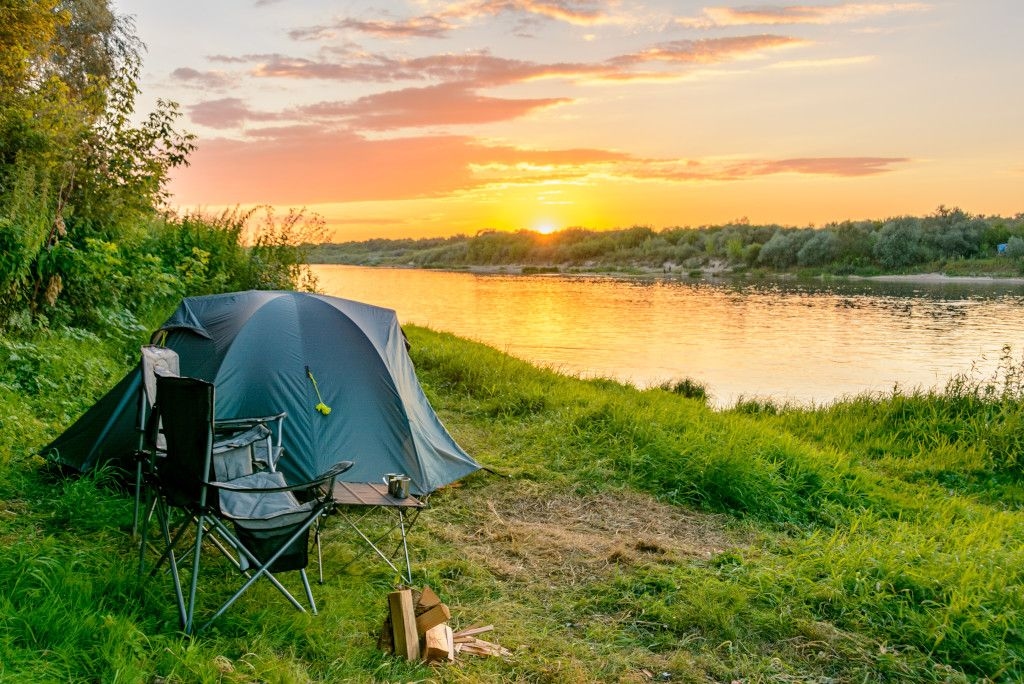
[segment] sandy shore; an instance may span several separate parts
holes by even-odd
[[[928,273],[924,274],[892,275],[882,275],[863,278],[855,276],[849,276],[851,280],[859,279],[883,282],[901,282],[927,284],[977,284],[982,285],[986,284],[1003,285],[1024,285],[1024,277],[962,276],[950,276],[939,273]]]

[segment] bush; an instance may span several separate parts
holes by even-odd
[[[823,229],[815,233],[800,249],[797,254],[797,263],[802,266],[816,266],[826,264],[833,261],[837,256],[839,249],[839,241],[836,235],[831,230]]]
[[[884,224],[879,233],[873,249],[873,256],[883,267],[891,269],[898,269],[927,260],[927,253],[922,241],[921,225],[918,219],[908,217],[891,220]]]

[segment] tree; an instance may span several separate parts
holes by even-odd
[[[142,234],[144,222],[158,213],[166,197],[164,188],[171,168],[186,163],[193,146],[193,138],[174,129],[179,115],[175,104],[164,102],[138,126],[132,123],[142,51],[130,21],[114,14],[108,0],[0,0],[0,213],[0,328],[17,311],[26,308],[36,315],[55,307],[64,292],[75,293],[74,273],[83,273],[82,260],[92,253],[101,263],[110,255],[95,246]],[[68,308],[74,311],[76,302],[68,300]]]

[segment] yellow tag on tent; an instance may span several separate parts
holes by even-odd
[[[316,381],[309,367],[306,365],[306,373],[312,383],[317,396],[318,402],[314,408],[324,416],[328,415],[332,410],[330,406],[326,405],[323,401]]]

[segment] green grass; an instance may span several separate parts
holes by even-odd
[[[135,577],[136,549],[130,537],[131,501],[110,470],[70,479],[58,476],[33,454],[119,378],[128,361],[121,345],[66,331],[27,341],[0,340],[0,544],[0,681],[180,682],[435,681],[933,682],[1018,681],[1024,678],[1024,522],[1016,435],[1022,409],[1007,365],[1001,384],[967,379],[943,393],[861,397],[813,409],[750,402],[719,412],[668,387],[641,391],[612,381],[575,379],[536,368],[487,347],[411,326],[412,355],[426,393],[456,439],[490,469],[436,494],[411,535],[416,583],[432,585],[452,609],[454,626],[494,623],[493,638],[514,652],[509,659],[462,657],[456,665],[435,668],[401,662],[375,648],[393,575],[366,559],[332,574],[356,549],[352,536],[333,523],[326,538],[327,584],[313,587],[322,613],[314,617],[291,610],[265,586],[246,596],[206,633],[193,640],[178,634],[169,581],[161,576],[142,584]],[[231,593],[228,567],[214,564],[204,583],[204,607]]]

